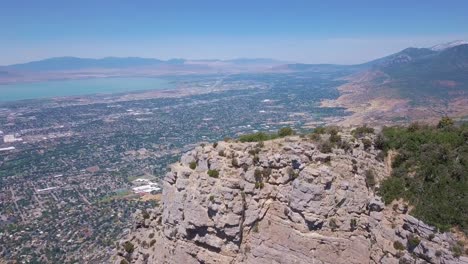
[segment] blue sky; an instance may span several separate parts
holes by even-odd
[[[468,39],[468,1],[417,1],[381,0],[365,1],[355,0],[329,1],[298,0],[270,1],[241,0],[229,1],[179,0],[163,1],[84,0],[74,1],[0,0],[0,65],[3,65],[59,56],[99,57],[112,56],[137,56],[167,59],[172,58],[205,59],[211,58],[266,57],[292,61],[315,63],[339,63],[346,64],[362,62],[389,54],[410,46],[423,47],[458,39]]]

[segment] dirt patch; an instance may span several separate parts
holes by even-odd
[[[140,197],[140,200],[143,201],[149,201],[154,200],[159,202],[161,200],[162,194],[158,193],[160,194],[145,194]]]

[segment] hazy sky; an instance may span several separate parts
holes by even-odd
[[[95,0],[59,1],[37,0],[0,0],[0,65],[3,65],[59,56],[97,57],[114,56],[136,56],[166,59],[171,58],[205,59],[212,58],[265,57],[293,61],[313,63],[339,63],[346,64],[362,62],[389,54],[410,46],[424,47],[457,39],[468,39],[468,1],[395,0],[389,1],[380,0],[364,1],[357,0],[325,1],[302,0],[265,1],[245,0],[185,0],[151,1]]]

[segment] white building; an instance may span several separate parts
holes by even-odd
[[[15,150],[15,147],[8,147],[4,148],[0,148],[0,152],[3,151]]]
[[[136,187],[133,188],[134,193],[151,193],[153,191],[159,191],[162,189],[158,187],[157,184],[150,184],[148,185],[144,185]]]
[[[15,136],[11,134],[7,134],[9,135],[4,135],[3,139],[4,143],[12,143],[18,141],[22,141],[22,139],[20,138],[15,138]]]

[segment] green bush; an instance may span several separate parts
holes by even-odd
[[[333,146],[329,141],[325,141],[324,143],[323,141],[321,145],[320,143],[319,150],[323,153],[330,153],[332,152],[332,148]]]
[[[284,127],[284,128],[279,129],[278,134],[279,137],[283,137],[290,136],[295,134],[295,132],[292,128],[288,127]]]
[[[326,132],[326,128],[324,127],[318,127],[314,129],[313,133],[318,134],[325,134]]]
[[[207,173],[210,177],[217,178],[219,177],[219,172],[216,170],[208,170]]]
[[[352,220],[351,218],[350,224],[351,230],[356,230],[357,226],[357,221],[354,217]]]
[[[254,164],[258,163],[260,159],[258,155],[254,155],[254,158],[253,156],[252,160]]]
[[[123,246],[125,251],[130,254],[132,254],[134,251],[134,247],[133,243],[129,242],[131,241],[126,241]]]
[[[255,188],[258,189],[262,189],[264,187],[263,178],[263,171],[257,168],[254,172],[255,184]]]
[[[253,226],[252,230],[254,233],[258,233],[259,231],[259,224],[260,223],[256,222],[255,223]]]
[[[366,150],[370,149],[370,148],[372,145],[372,141],[370,139],[364,138],[362,141],[364,149]]]
[[[331,218],[329,221],[329,226],[332,231],[334,231],[339,227],[337,223],[336,224],[336,220],[335,218]]]
[[[420,244],[420,240],[419,237],[413,235],[409,235],[407,242],[408,249],[411,251],[415,248]]]
[[[372,170],[366,170],[365,173],[365,180],[367,188],[373,189],[375,186],[376,185],[375,174]]]
[[[385,146],[385,140],[383,135],[382,134],[378,134],[375,139],[374,141],[374,145],[376,149],[383,150],[384,150]]]
[[[454,125],[454,121],[450,118],[446,116],[447,117],[443,117],[439,122],[437,126],[437,127],[441,129],[441,128],[445,128],[452,127]]]
[[[309,135],[309,138],[314,141],[318,141],[321,140],[321,135],[318,133],[313,133]]]
[[[410,213],[427,223],[438,227],[441,231],[445,231],[454,226],[457,226],[468,235],[468,211],[464,208],[468,208],[468,200],[465,195],[468,191],[468,148],[467,141],[468,127],[466,123],[459,126],[453,125],[448,120],[441,120],[439,128],[421,125],[416,129],[400,127],[388,127],[382,130],[384,150],[394,149],[398,154],[392,162],[392,175],[383,181],[379,192],[386,204],[390,203],[396,199],[402,198],[408,201],[414,208]]]
[[[405,183],[403,179],[398,177],[392,177],[382,182],[379,192],[383,200],[387,205],[391,203],[392,201],[397,199],[400,198],[405,198],[404,194],[405,190]]]
[[[399,241],[394,241],[393,245],[394,249],[399,250],[401,251],[406,249],[406,247]]]
[[[146,211],[143,211],[142,214],[143,219],[149,219],[150,218],[150,214]]]
[[[367,134],[372,134],[374,133],[374,129],[366,126],[361,126],[351,131],[352,135],[357,138],[359,138],[365,136]]]
[[[197,166],[197,163],[194,161],[190,162],[189,165],[190,169],[195,170]]]
[[[295,131],[291,128],[287,127],[280,129],[279,130],[276,134],[268,134],[263,132],[259,132],[251,134],[246,134],[239,137],[239,141],[244,142],[259,142],[258,147],[260,148],[264,146],[263,140],[264,141],[276,139],[280,137],[284,137],[294,135]]]
[[[257,142],[269,140],[274,138],[272,136],[263,132],[259,132],[252,134],[248,134],[240,136],[239,140],[242,142]]]
[[[329,139],[331,143],[337,143],[341,142],[341,136],[337,134],[332,134]]]

